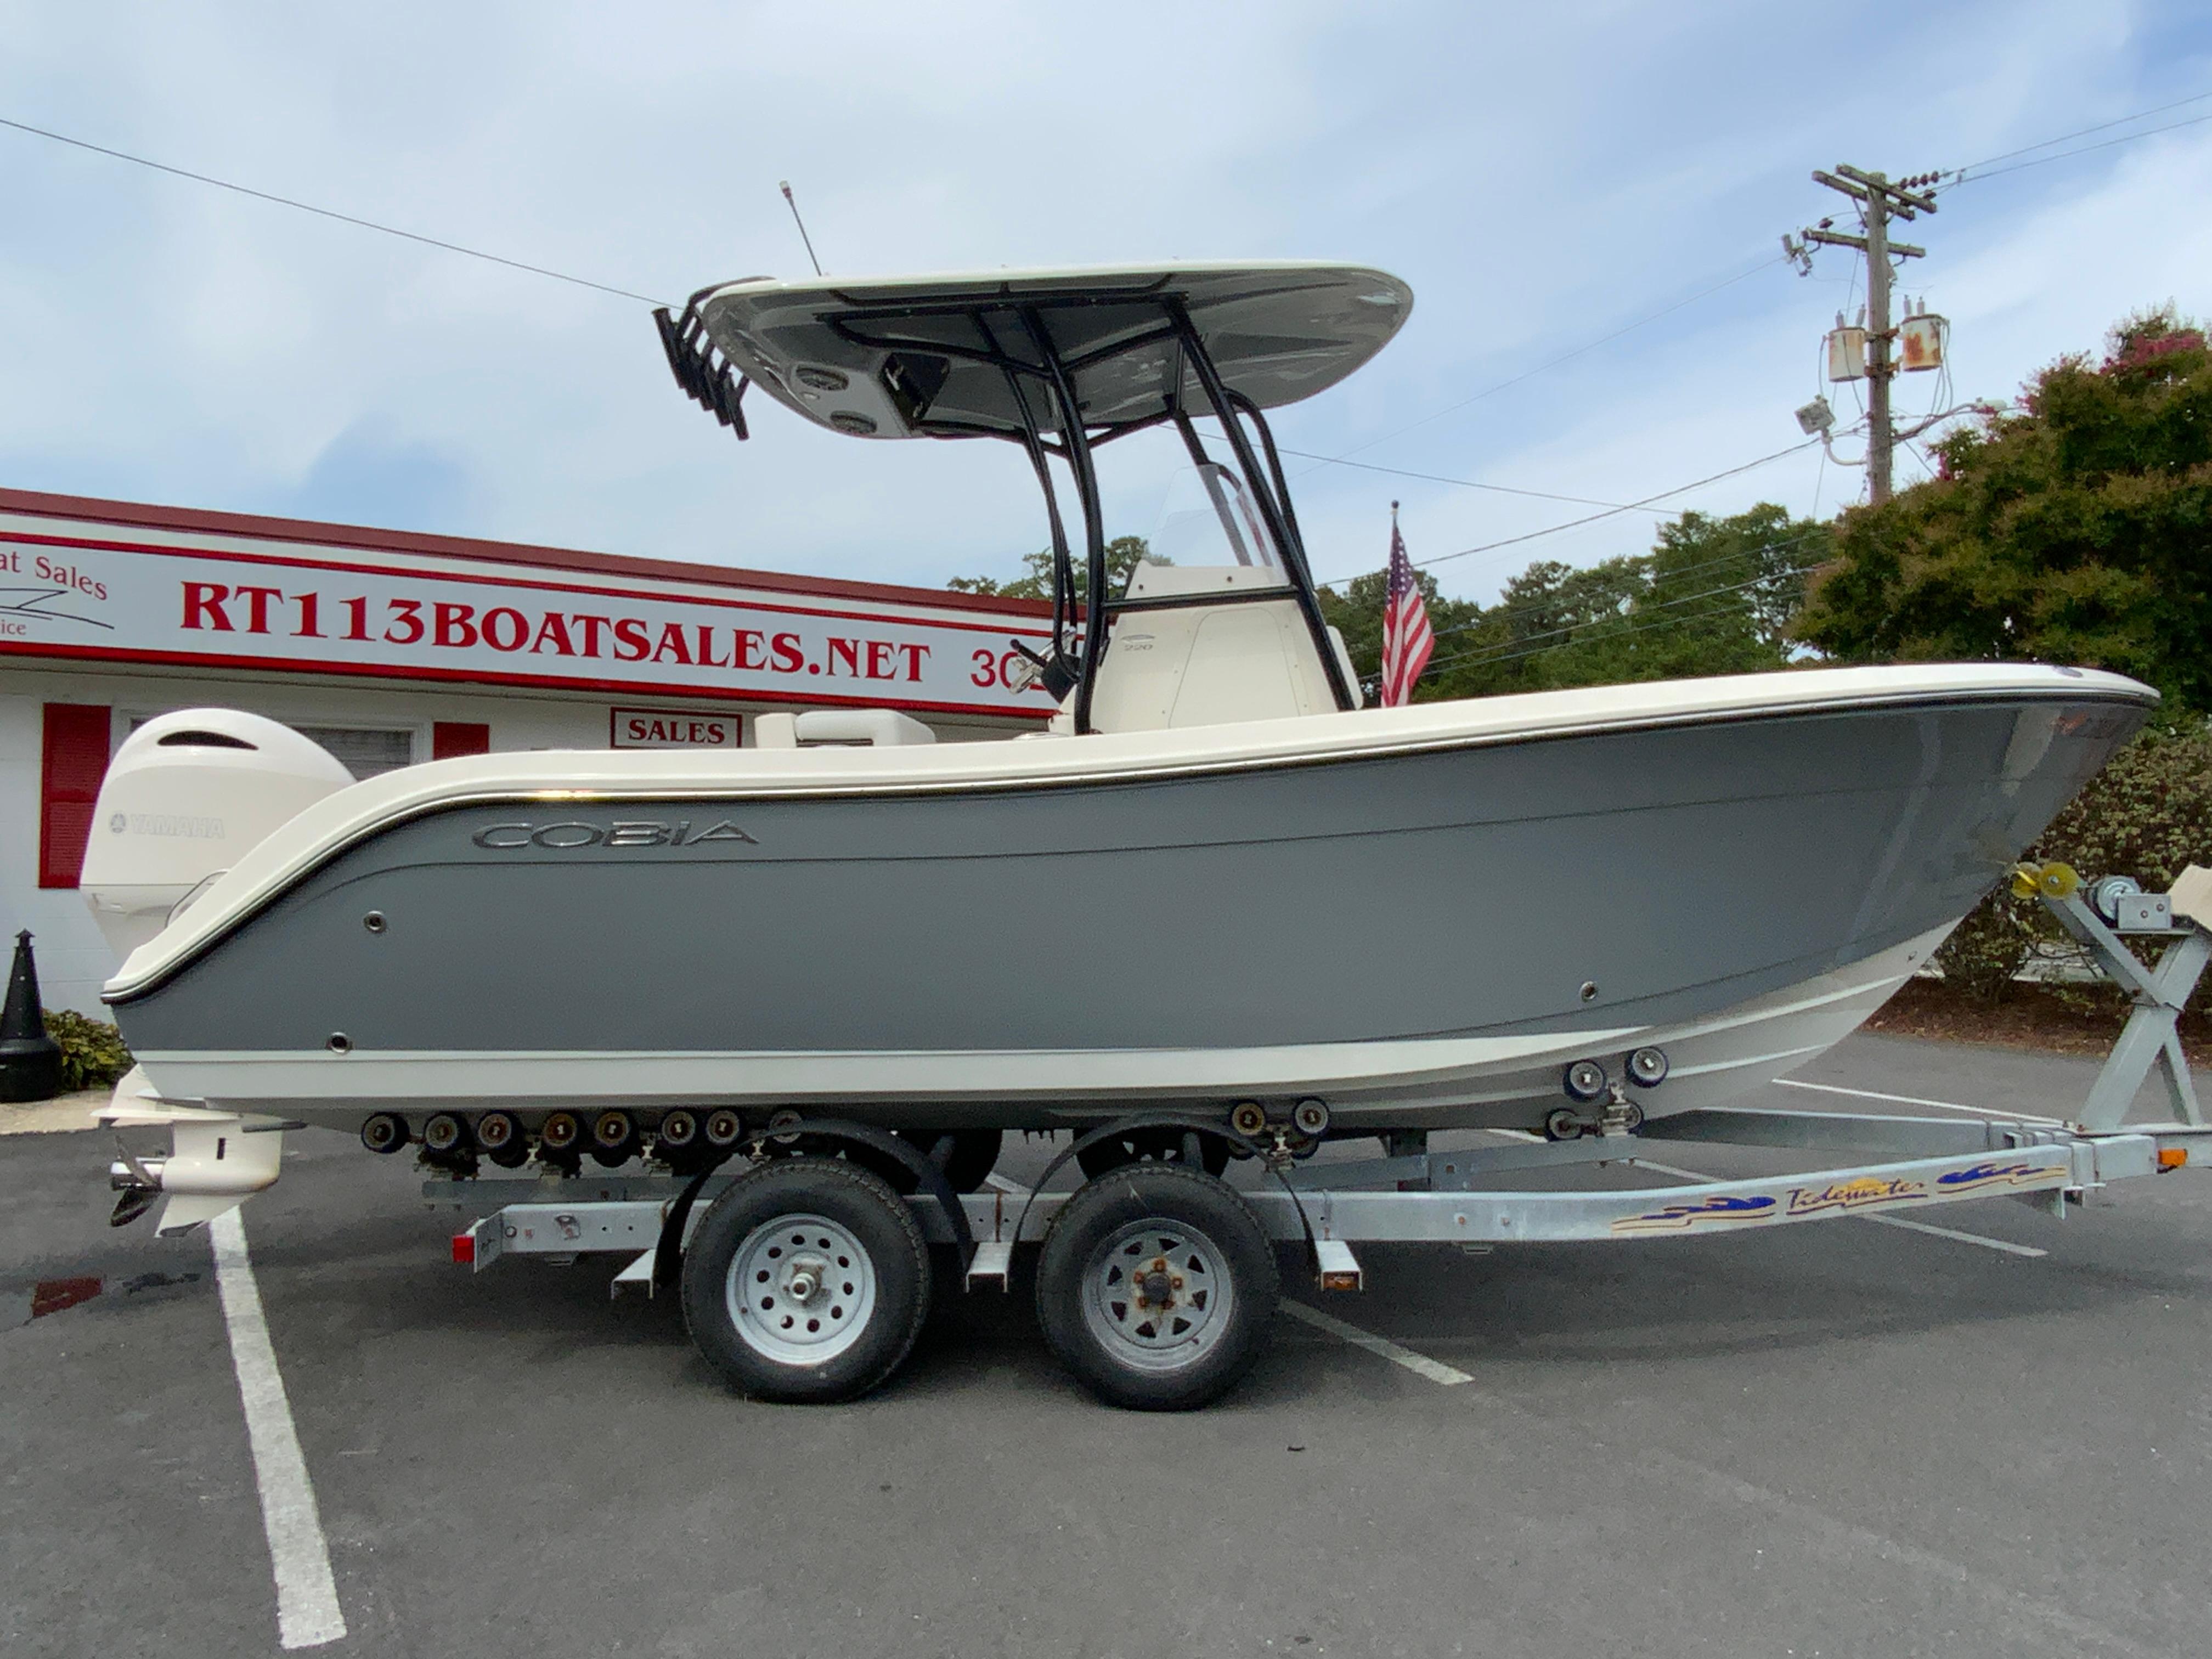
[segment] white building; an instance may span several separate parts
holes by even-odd
[[[76,888],[101,778],[112,750],[137,723],[173,709],[215,704],[270,716],[314,738],[360,777],[434,758],[492,750],[747,745],[757,712],[848,705],[899,708],[949,741],[1036,730],[1053,710],[1043,691],[1006,689],[1013,641],[1042,645],[1044,607],[1024,601],[473,540],[0,489],[0,923],[33,932],[46,1005],[99,1013],[98,988],[116,964]]]

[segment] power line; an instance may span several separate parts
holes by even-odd
[[[1628,505],[1590,498],[1511,487],[1319,455],[1285,447],[1279,447],[1280,453],[1402,477],[1513,495],[1568,503],[1629,510]]]
[[[1630,635],[1674,627],[1705,619],[1708,613],[1669,617],[1621,629],[1605,636],[1608,639],[1619,639]],[[1570,648],[1577,641],[1566,641],[1553,644],[1543,645],[1485,659],[1482,665],[1490,666]],[[1447,658],[1442,664],[1432,663],[1427,666],[1432,669],[1462,660],[1463,657]]]
[[[2074,139],[2166,112],[2212,98],[2212,92],[2206,92],[2098,124],[2035,143],[1988,157],[1953,170],[1953,178],[1963,180],[1964,175],[1978,173],[1978,168],[2066,143]]]
[[[306,213],[651,306],[667,302],[617,287],[269,192],[0,116],[0,125],[33,136]]]
[[[1822,525],[1793,538],[1736,551],[1662,573],[1666,580],[1672,580],[1768,553],[1778,552],[1827,533],[1828,526]],[[1434,630],[1433,637],[1439,639],[1469,630],[1508,617],[1555,609],[1556,601],[1540,601],[1486,611],[1468,622]],[[1788,567],[1768,574],[1768,577],[1796,574],[1799,570],[1817,568],[1817,561],[1814,566]]]
[[[1796,536],[1723,555],[1663,573],[1663,580],[1670,581],[1765,554],[1777,553],[1828,533],[1828,526],[1818,525]],[[1462,634],[1506,618],[1556,609],[1557,599],[1482,611],[1468,621],[1434,630],[1434,638],[1441,639]],[[1816,560],[1806,564],[1782,567],[1741,586],[1756,586],[1759,581],[1797,574],[1819,568],[1826,560]],[[1522,644],[1530,637],[1549,637],[1548,633],[1503,642],[1507,645]],[[1462,660],[1469,653],[1463,653],[1442,659],[1444,664]],[[1573,624],[1575,628],[1601,626],[1601,619]],[[1669,599],[1665,605],[1680,602]]]
[[[1324,457],[1301,451],[1287,451],[1322,465],[1347,465],[1403,477],[1508,494],[1560,500],[1579,499],[1385,467],[1352,460],[1351,457],[1463,408],[1588,352],[1761,271],[1781,260],[1770,258],[1589,343],[1487,387],[1468,398],[1334,456]],[[1984,173],[1978,169],[2005,161],[2212,98],[2211,91],[2136,112],[1974,162],[1953,172],[1952,183],[1969,182],[2060,160],[2209,121],[2212,115],[2202,116]],[[1606,510],[1585,518],[1425,561],[1424,567],[1470,556],[1585,525],[1620,512],[1647,509],[1651,503],[1699,485],[1693,484],[1626,504],[1589,502]],[[1798,445],[1732,471],[1743,471],[1810,446]],[[1715,482],[1733,473],[1721,473],[1698,483]]]
[[[1733,468],[1584,517],[1418,562],[1422,568],[1508,546],[1511,546],[1593,523],[1753,470],[1813,447],[1820,441],[1816,436]],[[1330,578],[1323,586],[1351,581],[1364,571],[1348,576]]]
[[[1570,647],[1575,641],[1571,641],[1501,653],[1497,648],[1480,649],[1459,653],[1427,665],[1430,671],[1471,659],[1487,666]],[[1608,641],[1630,635],[1705,620],[1718,613],[1708,611],[1674,617],[1615,629],[1602,635]],[[1650,608],[1656,610],[1741,591],[1772,579],[1771,574],[1728,587],[1718,588]],[[1528,638],[1539,638],[1596,627],[1598,623],[1583,623]],[[1817,565],[1808,565],[1802,569],[1817,568]],[[1802,574],[1799,571],[1773,574]]]
[[[1349,450],[1338,456],[1326,458],[1307,455],[1306,452],[1292,452],[1325,465],[1350,465],[1395,475],[1513,494],[1535,495],[1537,492],[1514,489],[1462,480],[1373,465],[1348,459],[1354,454],[1446,415],[1605,343],[1649,322],[1653,321],[1709,295],[1745,279],[1779,261],[1769,258],[1722,282],[1589,343],[1492,386],[1460,403]],[[1987,173],[1976,171],[1994,162],[2027,155],[2097,132],[2212,98],[2212,92],[2196,95],[2081,130],[2018,149],[1990,157],[1954,172],[1953,182],[1967,182],[1969,174],[1977,179],[1999,176],[2007,173],[2059,160],[2211,120],[2212,115],[2198,117],[2050,155]],[[1424,561],[1423,568],[1520,543],[1592,523],[1621,512],[1648,508],[1652,503],[1680,493],[1760,465],[1808,447],[1814,439],[1737,468],[1673,490],[1625,504],[1601,504],[1604,510],[1584,518]]]
[[[1528,646],[1533,641],[1555,638],[1605,626],[1607,619],[1601,618],[1589,621],[1571,623],[1489,647],[1478,647],[1443,659],[1444,665],[1462,661],[1507,660],[1529,653],[1516,648]],[[1648,613],[1739,592],[1776,580],[1817,568],[1820,561],[1801,566],[1791,566],[1763,574],[1746,580],[1655,603],[1642,608]],[[1617,630],[1621,633],[1637,631],[1634,628]],[[1670,620],[1696,620],[1694,617]]]
[[[2211,121],[2212,114],[2197,117],[2048,155],[1980,173],[1965,173],[1953,179],[1954,185],[1983,180],[2024,169],[2064,160],[2154,136]]]
[[[1,116],[0,125],[31,136],[295,210],[647,305],[666,303],[634,291],[321,206]],[[1287,451],[1324,465],[1340,465],[1499,493],[1602,507],[1600,518],[1620,512],[1641,510],[1664,495],[1623,504],[1407,471],[1350,460],[1350,456],[1450,413],[1595,349],[1750,276],[1779,261],[1769,258],[1583,345],[1484,389],[1468,398],[1333,458]],[[1437,562],[1488,550],[1479,548],[1443,556]]]
[[[1899,368],[1892,359],[1891,304],[1895,264],[1926,255],[1924,249],[1892,236],[1891,221],[1938,212],[1938,203],[1923,189],[1937,176],[1931,173],[1892,181],[1886,173],[1839,163],[1834,171],[1814,170],[1811,180],[1856,204],[1863,234],[1832,230],[1832,217],[1783,239],[1785,253],[1804,270],[1810,270],[1814,246],[1851,248],[1863,259],[1866,279],[1864,346],[1869,501],[1877,507],[1890,500],[1896,437],[1892,413],[1893,383]]]
[[[1528,541],[1591,523],[1662,500],[1757,468],[1814,446],[1820,441],[1814,437],[1737,466],[1583,518],[1492,542],[1421,562],[1422,568]]]

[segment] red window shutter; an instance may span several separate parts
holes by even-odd
[[[110,756],[111,710],[108,707],[51,703],[44,706],[39,884],[41,888],[76,888],[97,799]]]
[[[489,753],[489,728],[487,723],[437,721],[434,726],[432,749],[433,760]]]

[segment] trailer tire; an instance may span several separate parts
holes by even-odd
[[[1179,1127],[1155,1127],[1134,1129],[1117,1138],[1111,1137],[1077,1152],[1077,1163],[1087,1179],[1095,1179],[1133,1164],[1176,1164],[1190,1168],[1184,1161],[1185,1136],[1191,1132]],[[1231,1143],[1217,1133],[1199,1133],[1201,1166],[1207,1176],[1218,1176],[1225,1170],[1231,1156]]]
[[[999,1129],[940,1131],[901,1128],[889,1131],[927,1158],[933,1158],[935,1147],[944,1134],[950,1133],[953,1144],[941,1171],[955,1194],[964,1195],[980,1190],[996,1166],[1001,1151],[1004,1132]],[[920,1186],[914,1171],[901,1162],[867,1148],[845,1147],[843,1155],[884,1178],[900,1195],[911,1195]]]
[[[910,1208],[880,1177],[846,1159],[803,1157],[772,1160],[733,1181],[702,1217],[684,1255],[680,1297],[688,1330],[702,1357],[734,1387],[756,1398],[790,1403],[828,1403],[852,1399],[881,1384],[907,1357],[927,1316],[931,1279],[927,1247]]]
[[[1175,1163],[1126,1165],[1081,1188],[1056,1214],[1039,1254],[1036,1287],[1037,1313],[1048,1346],[1076,1377],[1108,1404],[1134,1409],[1183,1411],[1208,1404],[1231,1389],[1261,1357],[1274,1316],[1280,1286],[1272,1244],[1249,1206],[1224,1182]]]
[[[951,1131],[953,1145],[942,1172],[956,1194],[969,1194],[981,1189],[995,1168],[1002,1150],[1004,1131],[997,1128]],[[895,1131],[912,1142],[927,1156],[932,1156],[939,1137],[927,1132]]]

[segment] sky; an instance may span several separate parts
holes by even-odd
[[[1779,238],[1844,206],[1808,175],[1841,162],[1899,176],[1955,167],[2212,89],[2212,12],[2196,3],[1648,4],[385,4],[374,8],[0,2],[0,117],[675,302],[711,282],[808,270],[777,183],[792,181],[825,267],[848,275],[1192,258],[1306,258],[1380,266],[1411,283],[1417,304],[1399,338],[1352,380],[1274,418],[1288,448],[1498,488],[1480,489],[1299,459],[1290,462],[1312,563],[1324,580],[1379,567],[1397,499],[1409,550],[1449,592],[1481,599],[1536,557],[1583,563],[1648,548],[1657,514],[1638,509],[1553,533],[1595,510],[1504,489],[1629,503],[1801,443],[1792,410],[1824,390],[1848,421],[1855,389],[1821,382],[1822,332],[1862,301],[1851,253],[1825,250],[1805,277],[1781,261]],[[855,442],[751,400],[753,441],[740,447],[673,387],[645,304],[307,216],[0,127],[0,485],[935,586],[958,574],[1012,575],[1046,532],[1024,461],[1010,445]],[[1937,214],[1896,232],[1926,246],[1899,288],[1949,319],[1955,398],[2004,398],[2061,352],[2095,349],[2114,320],[2147,305],[2212,313],[2212,119],[1946,190]],[[1864,487],[1814,446],[1661,502],[1720,514],[1765,500],[1827,514]],[[1109,533],[1150,532],[1174,461],[1156,447],[1109,477]],[[2077,146],[2212,113],[2209,100],[2074,141]],[[1931,410],[1933,375],[1900,380],[1901,411]]]

